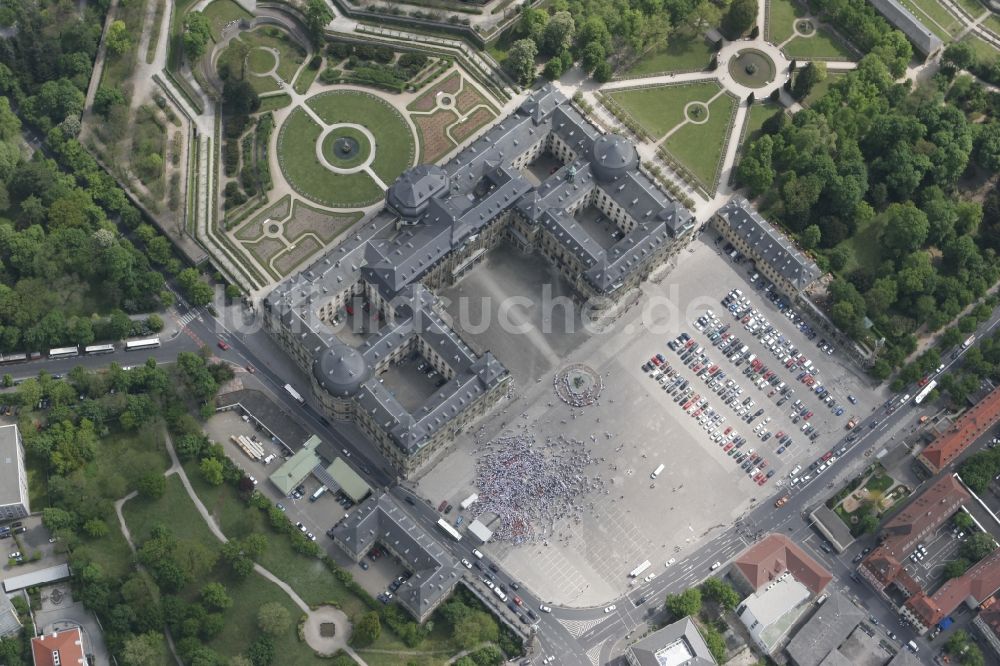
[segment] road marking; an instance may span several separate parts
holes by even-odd
[[[574,638],[578,638],[591,629],[609,619],[610,614],[606,614],[605,616],[594,619],[584,620],[572,620],[556,619]]]

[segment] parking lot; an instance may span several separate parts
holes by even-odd
[[[604,481],[604,491],[579,498],[588,518],[579,524],[560,523],[547,541],[520,545],[489,543],[485,550],[547,599],[570,605],[600,605],[628,590],[628,571],[647,558],[655,563],[650,572],[663,572],[667,562],[728,526],[755,502],[770,501],[776,485],[797,463],[807,465],[842,435],[850,411],[838,416],[756,337],[722,305],[721,300],[732,288],[740,288],[748,302],[818,368],[817,378],[844,405],[848,394],[858,399],[857,414],[868,413],[875,401],[867,379],[841,364],[837,354],[825,355],[770,301],[746,281],[745,272],[721,256],[718,247],[696,242],[660,284],[645,283],[641,300],[603,333],[562,332],[557,326],[542,334],[545,316],[528,306],[532,328],[522,335],[490,331],[479,333],[478,342],[491,335],[504,344],[487,346],[515,373],[519,387],[511,402],[501,402],[483,423],[486,439],[527,428],[539,443],[556,436],[576,439],[601,461],[587,473]],[[455,506],[475,488],[475,448],[472,433],[462,434],[456,447],[437,465],[417,479],[417,491],[435,506],[445,499]],[[709,309],[755,354],[795,393],[783,406],[776,405],[782,396],[771,383],[760,389],[742,373],[750,363],[745,358],[740,366],[724,357],[696,321]],[[601,375],[605,388],[597,404],[575,409],[561,402],[552,391],[552,371],[574,362],[585,363]],[[666,344],[686,332],[726,374],[722,386],[732,379],[743,388],[737,405],[729,405]],[[658,353],[709,402],[695,419],[643,366]],[[729,427],[747,439],[742,449],[762,449],[775,476],[761,488],[712,437]],[[493,285],[496,296],[505,296],[495,270],[486,262],[451,290],[469,295],[485,285]],[[524,262],[533,277],[517,282],[524,288],[542,289],[537,257]],[[794,423],[790,408],[799,398],[814,416]],[[748,396],[755,404],[746,416],[765,411],[748,423],[735,411]],[[712,409],[726,419],[707,428],[700,419]],[[790,436],[794,446],[779,455],[778,431]],[[813,442],[800,430],[804,423],[812,424],[820,435]],[[753,434],[755,426],[770,417],[757,431],[772,433],[765,441]],[[661,463],[665,467],[653,480],[649,477]],[[466,520],[474,518],[475,504]]]
[[[943,568],[948,562],[957,558],[962,542],[952,531],[953,527],[949,521],[933,534],[919,544],[913,553],[903,561],[904,569],[926,590],[934,590],[944,581]]]

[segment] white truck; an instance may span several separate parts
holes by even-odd
[[[466,509],[478,500],[478,493],[473,493],[462,501],[459,506],[462,511]]]

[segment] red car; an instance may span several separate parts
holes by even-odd
[[[928,376],[924,376],[923,378],[919,380],[918,385],[921,387],[925,386],[929,381],[929,377]]]
[[[224,341],[220,340],[217,344],[220,349],[224,351],[228,351],[231,348],[229,344]]]
[[[439,513],[444,511],[448,504],[447,500],[443,500],[439,505],[438,509]]]
[[[512,599],[516,605],[517,604],[519,606],[523,606],[523,602],[521,598],[519,596],[515,595],[514,595]]]
[[[728,452],[733,448],[734,444],[731,442],[724,446],[724,452]]]
[[[828,451],[827,453],[822,456],[821,460],[825,462],[826,461],[830,459],[833,455],[833,451]]]

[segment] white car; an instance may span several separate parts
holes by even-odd
[[[552,609],[545,605],[543,604],[539,606],[539,609],[543,612],[547,613],[551,613]]]
[[[462,557],[461,562],[467,569],[471,569],[472,565],[467,559],[463,558]]]
[[[651,573],[645,577],[643,581],[648,582],[656,578],[656,574],[655,573]]]
[[[616,605],[613,604],[605,608],[604,611],[606,614],[616,610]]]
[[[670,558],[666,563],[666,565],[664,566],[668,567],[672,565],[676,562],[676,558]]]

